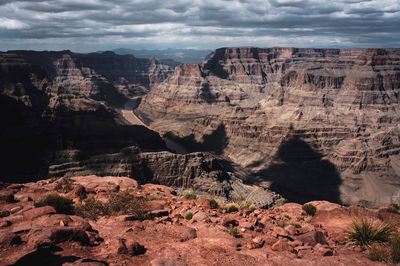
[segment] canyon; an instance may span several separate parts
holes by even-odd
[[[237,164],[252,172],[251,183],[261,185],[282,195],[290,201],[301,202],[320,199],[346,204],[358,204],[368,206],[380,206],[398,201],[395,195],[400,190],[399,165],[399,134],[400,49],[322,49],[241,47],[216,49],[202,64],[179,65],[166,80],[154,86],[134,112],[154,130],[184,145],[190,151],[211,150],[228,158]]]
[[[174,187],[179,191],[192,190],[201,195],[210,195],[226,199],[249,199],[261,207],[271,207],[284,198],[292,202],[302,203],[315,200],[326,200],[341,204],[377,207],[399,202],[400,178],[399,133],[400,49],[313,49],[274,47],[270,48],[240,47],[217,49],[201,64],[166,65],[167,61],[137,58],[131,55],[118,55],[112,52],[81,54],[64,51],[54,52],[10,51],[0,54],[0,113],[4,129],[1,134],[2,156],[2,180],[13,183],[56,177],[95,175],[129,176],[141,183],[155,183]]]

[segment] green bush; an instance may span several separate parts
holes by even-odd
[[[251,202],[253,201],[247,200],[246,201],[242,201],[239,205],[240,205],[240,209],[243,210],[255,210],[256,208],[256,206]]]
[[[381,262],[385,260],[386,259],[388,254],[387,255],[387,250],[385,247],[378,245],[373,245],[369,251],[368,258],[373,261],[377,261]]]
[[[237,238],[240,236],[239,233],[238,229],[236,227],[232,227],[228,229],[229,234],[234,237]]]
[[[182,197],[182,199],[187,200],[195,200],[197,198],[196,194],[195,194],[191,192],[189,192],[185,193]]]
[[[149,210],[146,200],[141,198],[137,198],[127,190],[122,192],[114,193],[109,198],[107,202],[103,204],[101,201],[91,198],[87,200],[82,204],[77,204],[75,208],[75,213],[80,216],[94,220],[98,219],[99,216],[109,216],[130,215],[134,216],[137,220],[144,220],[148,218]]]
[[[224,204],[223,209],[226,210],[227,213],[236,212],[240,210],[240,206],[236,203],[229,203],[225,205]]]
[[[102,202],[99,201],[94,198],[90,198],[81,203],[77,204],[75,207],[74,211],[76,215],[93,220],[97,220],[99,216],[105,216],[107,212],[106,213],[105,207]]]
[[[302,207],[302,210],[308,215],[310,216],[314,216],[316,212],[316,207],[313,205],[309,203],[308,203],[306,205],[305,203]]]
[[[63,197],[57,194],[53,194],[47,196],[42,200],[34,204],[35,207],[51,206],[55,209],[57,213],[68,214],[73,214],[74,207],[73,206],[73,202],[70,198]]]
[[[388,206],[385,210],[388,212],[398,214],[399,212],[399,206],[396,204],[392,204]]]
[[[131,215],[135,216],[139,220],[143,220],[147,218],[149,209],[146,200],[141,198],[137,198],[132,194],[128,191],[123,191],[111,195],[108,201],[105,205],[105,214],[114,216],[123,215]]]
[[[361,247],[370,247],[371,244],[375,242],[381,243],[388,242],[391,235],[394,231],[394,229],[391,225],[382,223],[382,224],[376,226],[371,222],[363,218],[354,220],[351,226],[352,231],[347,231],[345,232],[348,238],[348,243],[357,245]]]
[[[391,263],[395,264],[400,263],[400,236],[397,232],[397,234],[393,234],[388,243],[376,245],[372,245],[372,246],[369,251],[369,259],[376,261]]]
[[[73,190],[73,182],[72,178],[69,178],[65,177],[67,178],[62,178],[58,180],[56,187],[55,185],[55,190],[58,192],[67,193]]]
[[[213,198],[211,198],[210,201],[210,205],[212,209],[218,209],[219,207],[219,205],[217,201]]]
[[[184,218],[187,220],[191,220],[193,216],[193,213],[189,211],[185,214]]]
[[[400,263],[400,234],[398,233],[392,236],[389,242],[390,248],[389,255],[390,253],[391,263],[395,264]]]

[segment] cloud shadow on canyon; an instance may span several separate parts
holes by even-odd
[[[271,182],[270,189],[278,193],[284,197],[290,202],[303,203],[316,200],[325,200],[336,203],[341,203],[339,188],[342,182],[340,175],[333,164],[328,160],[322,159],[323,155],[319,152],[315,150],[298,136],[293,136],[281,143],[273,159],[273,163],[270,166],[255,173],[252,182],[259,182],[266,181]]]
[[[188,152],[210,152],[214,153],[218,155],[222,154],[229,142],[229,138],[227,136],[225,126],[221,123],[214,131],[207,135],[203,135],[202,141],[196,141],[194,134],[189,135],[184,137],[179,137],[170,132],[166,133],[164,137],[168,138],[173,141],[185,147]]]

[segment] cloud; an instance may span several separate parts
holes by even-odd
[[[26,49],[65,49],[75,45],[79,51],[88,51],[92,49],[111,49],[119,46],[164,48],[169,47],[184,47],[215,48],[219,46],[238,46],[243,45],[316,47],[400,47],[400,0],[338,0],[334,1],[326,0],[176,0],[172,1],[146,0],[0,0],[0,50],[15,48]]]

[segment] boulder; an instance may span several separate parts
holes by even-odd
[[[227,215],[223,218],[222,223],[225,227],[233,226],[237,226],[239,224],[237,215],[233,214],[229,214],[231,215]]]
[[[292,252],[293,250],[293,249],[289,244],[287,239],[283,238],[279,240],[274,244],[273,243],[272,247],[271,247],[273,251],[279,251],[277,252],[287,251]]]
[[[12,245],[17,245],[21,243],[21,238],[17,235],[14,233],[7,231],[0,231],[0,248],[6,248]]]
[[[193,215],[192,220],[194,222],[199,222],[210,223],[211,221],[211,220],[205,212],[198,212]]]
[[[45,206],[37,208],[36,208],[23,212],[22,214],[26,220],[32,220],[38,217],[49,214],[54,214],[56,213],[55,209],[51,206]]]
[[[1,190],[0,193],[0,201],[4,201],[6,202],[13,203],[15,201],[14,197],[13,192],[5,190]]]
[[[71,241],[80,243],[82,245],[89,245],[90,243],[89,237],[87,235],[84,230],[74,228],[55,226],[56,227],[39,228],[33,229],[29,232],[27,237],[28,239],[28,246],[32,248],[37,248],[51,245],[67,241]]]
[[[297,239],[302,242],[312,247],[313,247],[319,243],[320,244],[327,244],[323,232],[319,231],[312,231],[305,234],[299,236]]]
[[[315,245],[313,249],[315,253],[316,253],[322,256],[333,256],[333,252],[331,248],[329,246],[323,245],[322,245],[318,243],[319,244]]]

